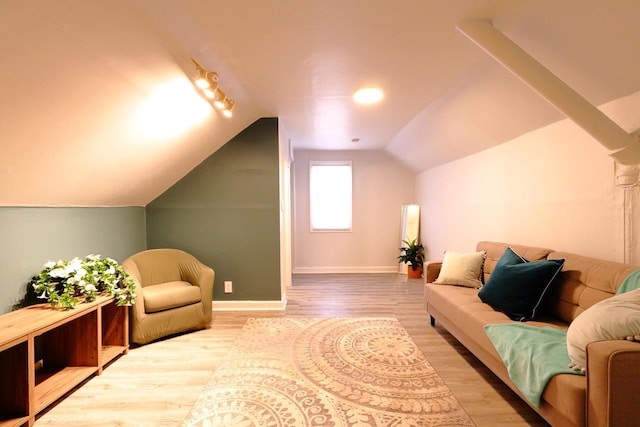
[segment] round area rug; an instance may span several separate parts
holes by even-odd
[[[366,427],[371,426],[470,426],[474,425],[452,394],[396,318],[265,318],[248,320],[223,362],[214,373],[206,389],[200,396],[183,425],[238,427],[261,426],[275,427],[334,426]]]

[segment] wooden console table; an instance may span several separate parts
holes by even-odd
[[[20,309],[0,316],[0,427],[31,426],[39,413],[89,378],[100,374],[105,366],[119,356],[129,351],[128,308],[116,306],[112,297],[99,297],[94,302],[80,304],[72,310],[53,309],[49,304],[40,304]]]

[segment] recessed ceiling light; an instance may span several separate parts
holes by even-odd
[[[369,87],[371,88],[364,88],[359,90],[355,92],[353,98],[357,103],[364,104],[370,104],[379,102],[383,97],[384,95],[381,89],[375,88]]]

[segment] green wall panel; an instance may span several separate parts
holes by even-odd
[[[181,180],[147,206],[147,244],[149,248],[171,247],[182,249],[192,254],[215,270],[214,300],[245,300],[266,301],[281,300],[280,285],[279,174],[278,128],[277,119],[268,118],[258,120],[222,147]],[[224,294],[223,282],[231,279],[234,289],[233,294]]]
[[[44,264],[49,260],[70,259],[76,256],[82,257],[91,254],[98,254],[121,261],[128,256],[146,248],[144,207],[92,208],[32,207],[0,207],[0,235],[2,244],[0,246],[0,313],[8,312],[26,296],[28,282],[32,276],[40,272]]]

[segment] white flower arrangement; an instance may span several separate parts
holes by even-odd
[[[116,261],[110,258],[103,259],[98,255],[89,255],[82,259],[76,257],[69,261],[60,260],[56,262],[52,261],[47,262],[39,275],[33,277],[30,282],[39,298],[45,299],[55,307],[59,305],[64,309],[72,309],[79,303],[83,301],[88,302],[94,301],[98,295],[113,295],[118,306],[129,306],[134,304],[136,296],[135,292],[136,286],[133,280]]]

